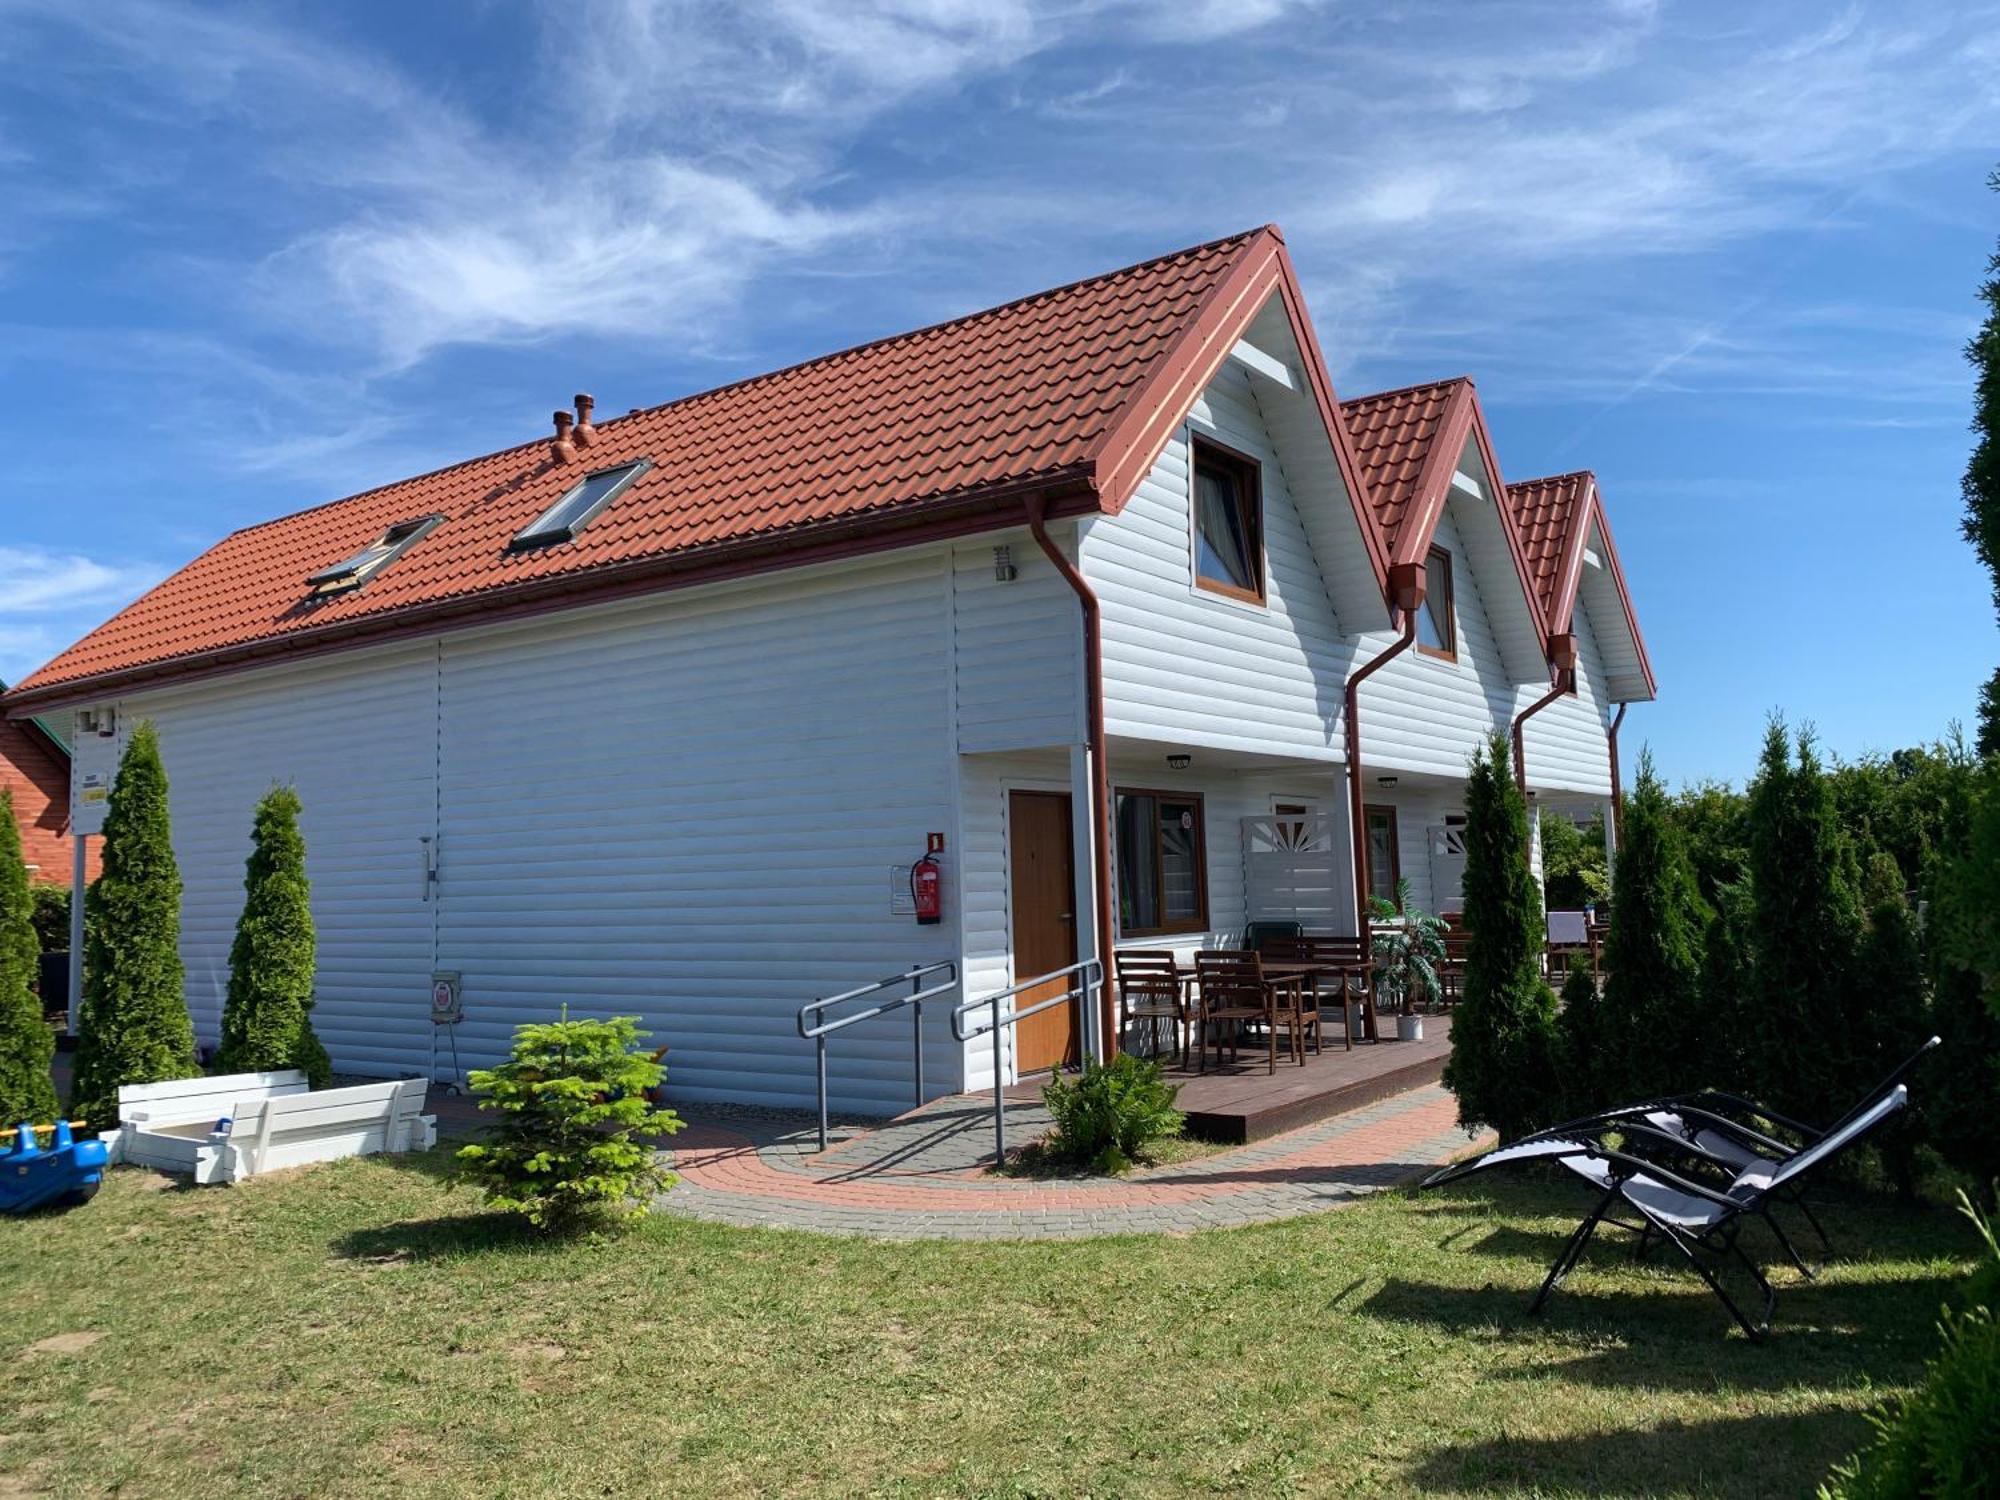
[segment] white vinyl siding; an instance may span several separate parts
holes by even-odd
[[[1453,516],[1454,500],[1439,523],[1434,542],[1452,554],[1457,644],[1456,660],[1444,660],[1409,648],[1370,678],[1360,690],[1364,776],[1384,771],[1419,772],[1462,779],[1471,755],[1496,729],[1504,732],[1510,724],[1517,687],[1502,662],[1488,618],[1485,596],[1489,589],[1520,587],[1513,574],[1498,579],[1477,576],[1463,554]],[[1355,660],[1363,664],[1394,643],[1392,632],[1373,632],[1362,638]]]
[[[948,684],[947,578],[941,549],[500,624],[391,651],[353,651],[325,664],[266,668],[126,705],[160,721],[187,897],[183,944],[198,1029],[215,1037],[253,804],[272,780],[294,780],[303,798],[321,969],[317,1026],[342,1070],[404,1072],[426,1065],[428,979],[433,966],[462,972],[467,1016],[457,1039],[466,1066],[497,1060],[517,1023],[573,1014],[637,1014],[668,1054],[672,1094],[803,1106],[813,1099],[812,1047],[795,1035],[799,1004],[956,951],[949,873],[945,924],[928,928],[891,912],[890,871],[923,853],[926,833],[955,828]],[[834,1044],[835,1105],[882,1114],[911,1106],[908,1022],[887,1020],[857,1028]],[[963,1076],[942,1003],[930,1009],[929,1093],[958,1089]],[[422,900],[420,835],[436,832],[440,857],[435,901]]]
[[[120,706],[126,724],[154,720],[169,781],[174,845],[183,885],[182,954],[190,1009],[200,1038],[215,1042],[227,987],[229,951],[244,899],[243,883],[255,805],[273,784],[291,783],[299,794],[320,961],[314,1027],[342,1070],[390,1072],[421,1067],[429,1039],[428,1010],[435,905],[423,899],[421,836],[434,833],[438,661],[434,642],[365,651],[136,696]]]
[[[952,554],[953,661],[958,750],[969,753],[1069,744],[1082,740],[1081,612],[1078,598],[1025,529],[979,536],[956,545]],[[995,577],[994,548],[1005,545],[1017,576],[1004,582]],[[1074,526],[1051,527],[1051,539],[1074,553]]]
[[[1208,386],[1122,512],[1085,523],[1081,566],[1101,599],[1107,733],[1179,744],[1331,758],[1337,751],[1342,683],[1347,657],[1324,582],[1292,498],[1286,469],[1268,435],[1250,378],[1232,364]],[[1263,604],[1228,599],[1194,586],[1189,462],[1189,433],[1216,439],[1261,463],[1267,601]]]
[[[1610,795],[1606,709],[1602,697],[1604,669],[1597,639],[1582,611],[1577,612],[1574,628],[1578,645],[1577,695],[1557,700],[1528,721],[1523,727],[1524,753],[1530,785],[1536,788]],[[1518,706],[1525,709],[1546,692],[1546,687],[1522,690]]]

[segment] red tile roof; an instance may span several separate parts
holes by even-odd
[[[1546,616],[1552,623],[1556,620],[1565,564],[1570,554],[1573,529],[1587,521],[1588,505],[1594,480],[1588,470],[1507,484],[1506,495],[1514,515],[1530,577]]]
[[[1274,277],[1292,299],[1296,286],[1277,231],[1270,226],[603,423],[575,464],[554,465],[546,438],[234,533],[18,685],[11,702],[77,697],[76,684],[102,677],[105,687],[278,650],[301,649],[496,605],[631,585],[639,575],[745,555],[747,544],[803,542],[963,513],[974,499],[1037,489],[1084,496],[1083,509],[1121,505],[1123,497],[1096,493],[1108,466],[1129,475],[1136,455],[1112,450],[1121,434],[1150,442],[1163,389],[1186,376],[1189,347],[1210,348],[1218,319],[1251,316],[1238,305]],[[570,544],[510,554],[507,542],[588,472],[647,457],[654,463]],[[353,554],[396,523],[435,514],[444,521],[356,589],[310,601],[305,578]]]
[[[1418,501],[1434,445],[1447,424],[1454,402],[1471,387],[1468,379],[1461,377],[1343,400],[1341,410],[1369,498],[1370,507],[1387,553],[1394,556],[1403,526]]]

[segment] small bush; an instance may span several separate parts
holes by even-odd
[[[33,904],[32,922],[41,952],[65,952],[70,946],[71,893],[67,886],[43,883],[32,886],[31,896]]]
[[[251,851],[246,862],[245,901],[230,954],[230,976],[221,1021],[217,1068],[224,1073],[300,1069],[315,1090],[327,1087],[332,1064],[311,1023],[316,977],[316,933],[310,906],[310,885],[306,872],[306,847],[297,822],[303,807],[297,794],[289,785],[271,788],[255,810]]]
[[[9,1131],[18,1121],[44,1122],[56,1116],[57,1102],[49,1071],[55,1038],[43,1019],[41,1002],[31,991],[38,965],[39,947],[32,925],[32,899],[10,792],[0,790],[0,1131]]]
[[[1106,1065],[1087,1060],[1080,1076],[1073,1082],[1058,1076],[1044,1088],[1044,1100],[1057,1126],[1043,1144],[1048,1154],[1111,1174],[1126,1172],[1148,1141],[1179,1136],[1186,1117],[1174,1107],[1179,1088],[1165,1083],[1159,1063],[1123,1052]]]
[[[1944,1311],[1940,1325],[1943,1349],[1927,1370],[1925,1382],[1912,1394],[1871,1419],[1878,1430],[1874,1443],[1837,1468],[1819,1494],[1822,1500],[1917,1500],[1921,1497],[1987,1495],[2000,1468],[2000,1315],[1991,1298],[2000,1251],[1991,1223],[1966,1204],[1965,1209],[1984,1237],[1989,1254],[1968,1289],[1974,1298],[1965,1312]]]
[[[494,1069],[472,1071],[469,1081],[481,1108],[499,1112],[500,1121],[486,1140],[458,1151],[459,1178],[481,1189],[487,1206],[521,1214],[537,1228],[553,1234],[569,1234],[597,1219],[644,1216],[652,1197],[678,1181],[648,1146],[632,1138],[639,1133],[672,1134],[684,1124],[674,1112],[653,1107],[651,1096],[666,1072],[655,1056],[637,1049],[643,1034],[634,1017],[569,1020],[566,1012],[561,1020],[518,1027],[509,1061]]]

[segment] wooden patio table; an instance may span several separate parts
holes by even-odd
[[[1263,970],[1268,978],[1294,980],[1301,983],[1314,983],[1329,975],[1337,976],[1345,997],[1352,999],[1351,982],[1358,977],[1364,985],[1370,965],[1364,963],[1344,964],[1332,961],[1318,961],[1270,959],[1263,962]],[[1374,1006],[1370,1004],[1363,1009],[1364,1035],[1368,1041],[1379,1041]],[[1343,1005],[1343,1027],[1346,1027],[1347,1008]]]

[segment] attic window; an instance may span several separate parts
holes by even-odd
[[[1194,539],[1196,584],[1201,589],[1248,602],[1263,603],[1264,592],[1262,520],[1258,465],[1254,460],[1199,439],[1194,444]]]
[[[311,575],[307,581],[311,593],[316,596],[327,595],[355,588],[439,524],[443,517],[434,515],[396,523],[391,526],[375,541],[343,561]]]
[[[1417,647],[1421,653],[1447,660],[1456,660],[1457,641],[1451,553],[1440,547],[1431,547],[1426,560],[1426,595],[1418,611]]]
[[[619,494],[650,466],[650,459],[588,474],[563,496],[558,502],[512,539],[510,549],[523,550],[570,541]]]

